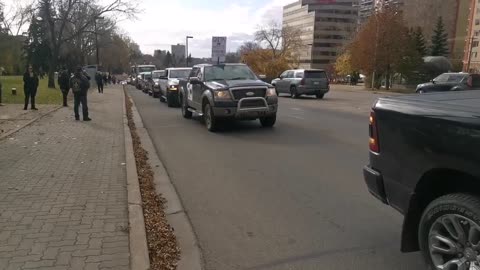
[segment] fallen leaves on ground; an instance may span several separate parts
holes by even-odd
[[[133,144],[137,170],[142,198],[142,204],[145,221],[145,225],[147,236],[147,241],[151,266],[151,270],[171,270],[177,268],[177,263],[180,258],[180,251],[172,227],[168,224],[164,210],[165,208],[166,200],[157,194],[154,183],[154,175],[151,167],[148,161],[148,153],[143,149],[132,118],[132,102],[127,96],[126,100],[128,124],[131,132]]]

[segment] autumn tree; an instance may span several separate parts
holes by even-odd
[[[431,56],[448,56],[448,35],[446,32],[442,17],[440,16],[437,21],[436,25],[431,41],[431,48],[430,46],[431,53],[430,51]]]
[[[396,69],[401,61],[404,54],[405,45],[408,40],[408,29],[405,25],[401,13],[397,11],[394,7],[382,9],[375,14],[371,16],[364,26],[359,32],[349,47],[352,57],[352,65],[354,69],[359,70],[371,76],[375,73],[375,80],[377,83],[375,87],[380,87],[380,78],[385,78],[387,90],[390,86],[390,80]]]
[[[352,75],[355,71],[355,70],[352,65],[352,56],[350,51],[346,51],[338,57],[335,64],[335,70],[338,75],[343,76]]]

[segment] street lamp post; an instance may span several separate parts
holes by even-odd
[[[98,41],[97,24],[97,20],[102,20],[105,18],[103,17],[96,17],[94,20],[94,27],[95,37],[96,55],[96,60],[97,68],[98,68],[100,64],[99,55],[99,45]]]
[[[193,39],[193,36],[186,36],[186,57],[185,55],[186,61],[186,66],[187,68],[189,64],[188,61],[188,41],[189,39]]]
[[[374,15],[376,27],[375,45],[374,54],[374,62],[372,78],[372,82],[371,89],[374,90],[375,86],[376,67],[377,63],[377,55],[378,45],[379,31],[379,27],[378,20],[376,12]]]
[[[308,60],[310,61],[309,68],[312,68],[313,59],[313,55],[312,51],[313,47],[313,43],[309,43],[308,45],[307,43],[308,48],[307,55]]]

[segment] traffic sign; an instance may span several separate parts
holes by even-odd
[[[226,44],[227,38],[225,37],[212,37],[212,61],[219,63],[221,62],[225,62],[226,48]]]

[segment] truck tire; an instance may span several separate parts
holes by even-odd
[[[295,99],[299,97],[298,93],[297,95],[297,90],[295,86],[291,86],[290,89],[290,95],[292,99]]]
[[[204,104],[203,115],[204,122],[207,128],[210,132],[214,132],[218,130],[219,126],[219,122],[217,118],[215,116],[210,104],[208,103]]]
[[[476,255],[480,248],[480,198],[473,195],[461,193],[456,193],[443,196],[431,202],[424,211],[420,221],[419,230],[418,234],[420,247],[429,269],[438,269],[442,266],[446,269],[470,269],[468,264],[474,264],[479,265],[479,259]]]
[[[320,93],[319,93],[317,94],[316,95],[317,99],[323,99],[324,98],[324,94]]]
[[[261,125],[264,127],[273,127],[275,125],[276,121],[276,115],[273,116],[260,118]]]
[[[175,102],[173,98],[171,96],[170,98],[167,92],[165,99],[166,97],[166,102],[168,107],[175,107]]]
[[[182,116],[187,119],[191,119],[192,117],[192,112],[188,110],[189,106],[188,105],[187,100],[182,94],[181,96],[181,100],[182,100],[181,104]]]

